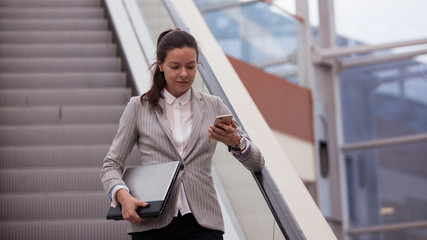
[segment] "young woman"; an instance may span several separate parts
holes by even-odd
[[[222,239],[224,225],[211,174],[212,158],[217,142],[221,142],[231,147],[233,155],[248,169],[255,172],[261,171],[264,165],[264,160],[259,150],[234,121],[229,125],[221,124],[217,127],[212,125],[216,116],[230,114],[229,110],[218,97],[202,93],[191,87],[197,70],[199,52],[197,43],[192,35],[179,29],[165,31],[159,35],[157,46],[157,61],[154,65],[153,84],[150,90],[141,96],[131,98],[120,120],[119,128],[104,162],[101,173],[101,178],[104,188],[108,192],[113,206],[121,203],[123,218],[131,223],[128,233],[135,239],[190,239],[211,240]],[[179,160],[185,166],[181,180],[177,185],[177,194],[173,194],[160,217],[141,219],[135,211],[139,207],[147,207],[143,199],[136,199],[131,195],[122,179],[122,174],[127,157],[135,144],[141,153],[142,164],[146,165]],[[210,138],[217,141],[209,141]]]

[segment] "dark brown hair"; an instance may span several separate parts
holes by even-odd
[[[190,34],[178,28],[174,30],[170,29],[165,31],[160,34],[157,41],[157,52],[156,50],[157,61],[150,66],[154,67],[153,80],[152,86],[150,90],[141,96],[141,101],[142,105],[146,101],[158,112],[162,113],[163,111],[159,103],[160,98],[164,98],[161,93],[166,85],[166,80],[164,76],[164,73],[160,71],[159,64],[164,62],[167,56],[168,51],[172,50],[176,48],[182,48],[186,47],[193,48],[196,52],[197,62],[199,51],[197,42],[194,37]]]

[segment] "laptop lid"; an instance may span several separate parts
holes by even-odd
[[[155,217],[161,214],[167,203],[167,201],[172,191],[179,172],[182,168],[182,163],[175,161],[171,162],[150,165],[127,168],[123,175],[123,179],[130,191],[131,195],[140,200],[148,203],[149,207],[139,208],[137,210],[138,215],[143,218],[151,217]],[[107,219],[118,220],[123,220],[121,210],[121,206],[115,207],[117,208],[110,207],[107,215]]]

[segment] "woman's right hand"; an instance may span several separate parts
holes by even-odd
[[[147,207],[149,203],[143,202],[135,198],[131,195],[130,195],[128,191],[124,189],[119,189],[121,190],[117,191],[116,196],[117,201],[121,204],[122,208],[122,214],[124,219],[130,222],[135,224],[140,223],[144,221],[144,218],[139,217],[139,216],[135,210],[139,207]]]

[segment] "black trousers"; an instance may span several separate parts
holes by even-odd
[[[131,233],[132,240],[223,240],[223,233],[220,231],[208,229],[200,226],[192,214],[185,214],[187,215],[175,217],[169,225],[163,228],[146,231],[145,232]]]

